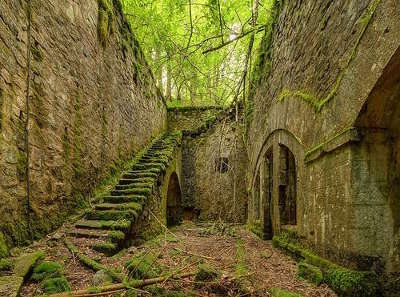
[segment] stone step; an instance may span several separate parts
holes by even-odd
[[[111,196],[115,196],[130,195],[142,195],[148,197],[152,192],[152,188],[128,188],[130,189],[120,190],[114,190],[110,192]]]
[[[131,184],[117,185],[115,186],[115,190],[124,190],[134,188],[148,188],[152,189],[154,183],[129,183]]]
[[[152,183],[152,185],[155,181],[155,179],[150,177],[141,177],[143,178],[126,179],[120,179],[119,181],[119,185],[125,185],[137,183]]]
[[[73,228],[68,231],[68,235],[73,236],[79,238],[101,239],[107,239],[109,236],[109,232],[112,232],[108,230],[87,229],[81,229]]]
[[[79,221],[75,224],[75,228],[82,229],[93,229],[112,230],[127,231],[130,227],[131,226],[131,222],[126,220],[114,221],[89,220],[84,219]]]
[[[131,203],[102,203],[95,206],[95,209],[98,210],[130,210],[141,211],[142,209],[142,204],[134,202],[129,202]]]
[[[148,164],[136,164],[132,167],[132,171],[145,171],[155,173],[161,173],[161,171],[165,170],[165,165],[161,164],[150,163]]]
[[[90,212],[85,215],[86,219],[91,220],[112,221],[120,221],[122,220],[135,221],[138,215],[136,211],[132,209],[126,210],[114,210],[116,209],[108,210],[97,210],[97,209]]]
[[[147,199],[145,196],[141,195],[125,195],[115,196],[107,195],[109,196],[104,196],[103,199],[104,203],[130,203],[134,202],[139,203],[145,203],[143,202]]]
[[[145,177],[152,178],[156,178],[158,177],[158,173],[146,171],[132,171],[128,173],[126,173],[123,175],[123,179],[133,179]]]

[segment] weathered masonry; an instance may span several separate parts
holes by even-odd
[[[182,202],[185,218],[190,219],[209,220],[213,221],[220,220],[231,222],[246,223],[247,199],[246,182],[245,178],[247,163],[247,157],[242,137],[243,127],[237,123],[231,113],[212,107],[195,107],[193,108],[172,108],[168,110],[168,127],[169,131],[183,130],[182,149]]]
[[[264,65],[271,66],[263,68],[260,83],[254,98],[253,120],[250,125],[248,141],[250,145],[249,184],[251,191],[249,199],[249,223],[261,225],[263,237],[269,239],[285,230],[294,231],[322,255],[362,270],[374,270],[380,272],[400,272],[400,51],[400,4],[397,0],[375,1],[281,1],[270,43],[263,45],[269,54],[264,55]]]
[[[61,224],[70,211],[85,200],[96,186],[123,163],[166,129],[167,112],[165,104],[156,87],[150,70],[122,12],[119,1],[106,1],[89,0],[67,1],[63,0],[17,1],[0,1],[0,212],[2,216],[0,223],[0,246],[5,239],[8,245],[23,244],[48,232]],[[33,14],[31,19],[27,13]]]

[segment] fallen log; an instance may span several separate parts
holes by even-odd
[[[141,288],[151,285],[164,282],[165,280],[172,279],[181,279],[189,277],[194,275],[197,273],[191,272],[183,274],[172,276],[167,276],[149,279],[139,280],[134,280],[124,283],[120,283],[96,288],[92,288],[74,291],[54,294],[49,296],[54,297],[78,297],[97,296],[101,296],[105,294],[103,293],[108,293],[117,291],[122,290]]]

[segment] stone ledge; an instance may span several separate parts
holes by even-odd
[[[354,127],[352,127],[333,137],[327,141],[321,144],[316,146],[310,150],[306,152],[305,163],[309,163],[314,161],[318,159],[324,155],[324,154],[332,152],[337,149],[349,143],[355,142],[359,142],[361,139],[359,131]]]

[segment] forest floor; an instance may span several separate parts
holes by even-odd
[[[158,237],[139,246],[127,248],[116,255],[111,257],[106,257],[89,250],[85,251],[89,256],[106,266],[126,273],[125,263],[139,254],[146,255],[150,254],[155,255],[155,262],[147,269],[181,273],[196,272],[201,267],[209,272],[201,282],[197,276],[192,276],[176,280],[171,279],[149,287],[145,287],[137,291],[137,296],[271,296],[268,291],[272,288],[280,288],[306,297],[337,296],[325,284],[318,287],[298,278],[296,262],[280,251],[272,247],[270,242],[261,240],[243,226],[233,226],[210,224],[197,224],[186,222],[180,226],[170,229]],[[64,273],[73,291],[95,286],[96,275],[94,271],[83,266],[77,257],[66,248],[63,242],[64,233],[68,225],[64,227],[37,243],[31,248],[43,250],[46,254],[46,261],[55,261],[64,265]],[[28,281],[24,286],[21,292],[21,297],[41,296],[40,284]],[[126,291],[121,290],[105,296],[127,296]],[[82,250],[85,244],[84,239],[80,242],[73,242]],[[207,279],[211,274],[216,276],[211,279]]]

